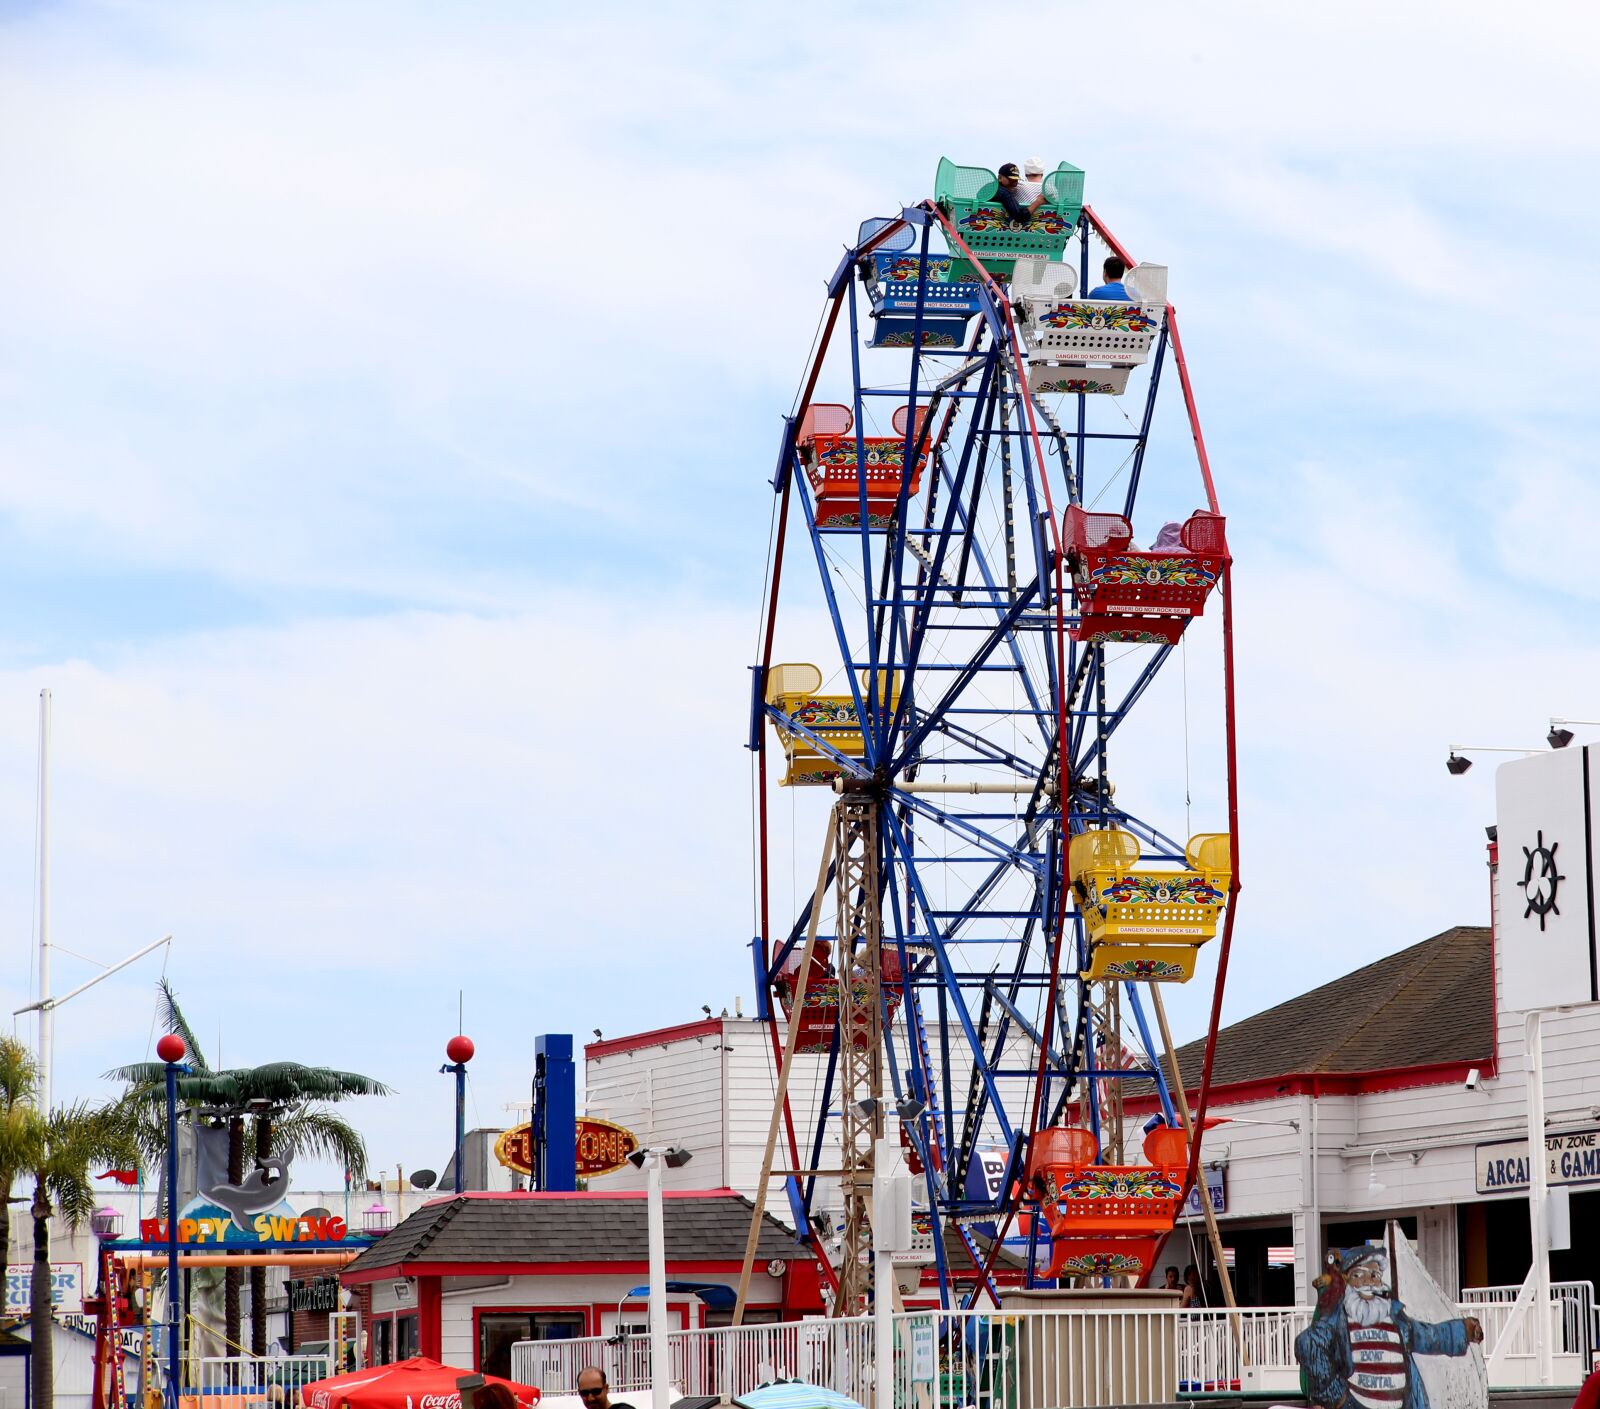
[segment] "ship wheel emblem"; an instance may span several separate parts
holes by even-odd
[[[1516,883],[1524,889],[1526,905],[1524,916],[1537,915],[1543,933],[1547,914],[1560,914],[1556,901],[1559,884],[1565,877],[1557,873],[1555,856],[1559,843],[1543,844],[1542,828],[1536,835],[1536,846],[1532,849],[1524,847],[1525,865],[1524,878]]]

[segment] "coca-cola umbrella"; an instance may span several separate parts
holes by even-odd
[[[461,1409],[461,1396],[456,1380],[474,1372],[449,1366],[427,1357],[417,1357],[398,1363],[349,1372],[306,1383],[299,1390],[300,1409],[401,1409]],[[540,1400],[540,1389],[491,1375],[483,1375],[484,1384],[504,1386],[524,1409],[532,1409]]]

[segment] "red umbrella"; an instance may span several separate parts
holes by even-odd
[[[461,1397],[455,1381],[473,1372],[446,1366],[433,1359],[418,1357],[397,1363],[344,1373],[304,1384],[298,1393],[302,1409],[391,1409],[461,1409]],[[486,1374],[485,1383],[505,1386],[520,1404],[530,1409],[539,1403],[540,1389]]]

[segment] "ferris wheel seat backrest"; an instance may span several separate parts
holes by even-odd
[[[1016,260],[1010,283],[1013,298],[1069,299],[1077,292],[1078,280],[1077,272],[1069,265],[1059,261],[1036,257],[1029,257]]]
[[[1225,517],[1221,515],[1202,510],[1193,513],[1185,524],[1182,533],[1182,544],[1188,551],[1196,553],[1221,555],[1226,553]]]
[[[1186,1165],[1188,1158],[1188,1141],[1184,1131],[1180,1128],[1163,1125],[1156,1127],[1147,1134],[1143,1143],[1143,1148],[1147,1161],[1154,1166],[1177,1167]]]
[[[894,413],[892,420],[893,428],[896,434],[902,437],[906,434],[911,417],[911,407],[903,404]],[[919,434],[927,420],[930,409],[928,405],[918,406],[916,413],[916,421],[913,434]]]
[[[1224,879],[1220,882],[1225,886],[1231,878],[1231,839],[1228,833],[1201,833],[1192,837],[1187,844],[1185,855],[1188,866],[1193,870]]]
[[[1138,839],[1131,833],[1119,828],[1102,828],[1084,831],[1073,837],[1069,848],[1069,869],[1074,878],[1093,871],[1118,871],[1130,869],[1138,864],[1141,853]]]
[[[1113,551],[1126,551],[1132,543],[1132,529],[1129,521],[1124,515],[1089,511],[1077,506],[1070,506],[1065,514],[1064,537],[1069,548],[1086,549],[1109,549]]]
[[[797,696],[818,693],[822,684],[822,673],[816,665],[808,663],[782,663],[770,666],[767,673],[765,689],[765,699],[767,703],[776,703],[785,696]]]
[[[902,223],[898,229],[885,236],[874,248],[874,252],[888,252],[910,250],[917,242],[917,232],[912,226]],[[857,250],[881,230],[897,223],[899,217],[872,217],[861,222],[858,232]]]
[[[1040,1128],[1035,1137],[1029,1158],[1030,1170],[1037,1171],[1049,1167],[1078,1167],[1092,1164],[1099,1155],[1099,1143],[1092,1131],[1078,1126]]]
[[[798,441],[802,444],[812,443],[818,435],[841,436],[849,433],[853,426],[853,417],[850,409],[842,405],[830,403],[813,403],[807,407],[801,419],[797,434]]]
[[[1140,263],[1127,271],[1122,281],[1131,298],[1143,305],[1165,305],[1167,301],[1168,277],[1168,267],[1162,264]]]

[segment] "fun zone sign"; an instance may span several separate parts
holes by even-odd
[[[1549,1185],[1570,1185],[1600,1183],[1600,1128],[1564,1134],[1547,1134],[1545,1142],[1546,1178]],[[1530,1180],[1527,1142],[1522,1139],[1479,1144],[1476,1148],[1476,1186],[1479,1193],[1496,1193],[1527,1190]]]

